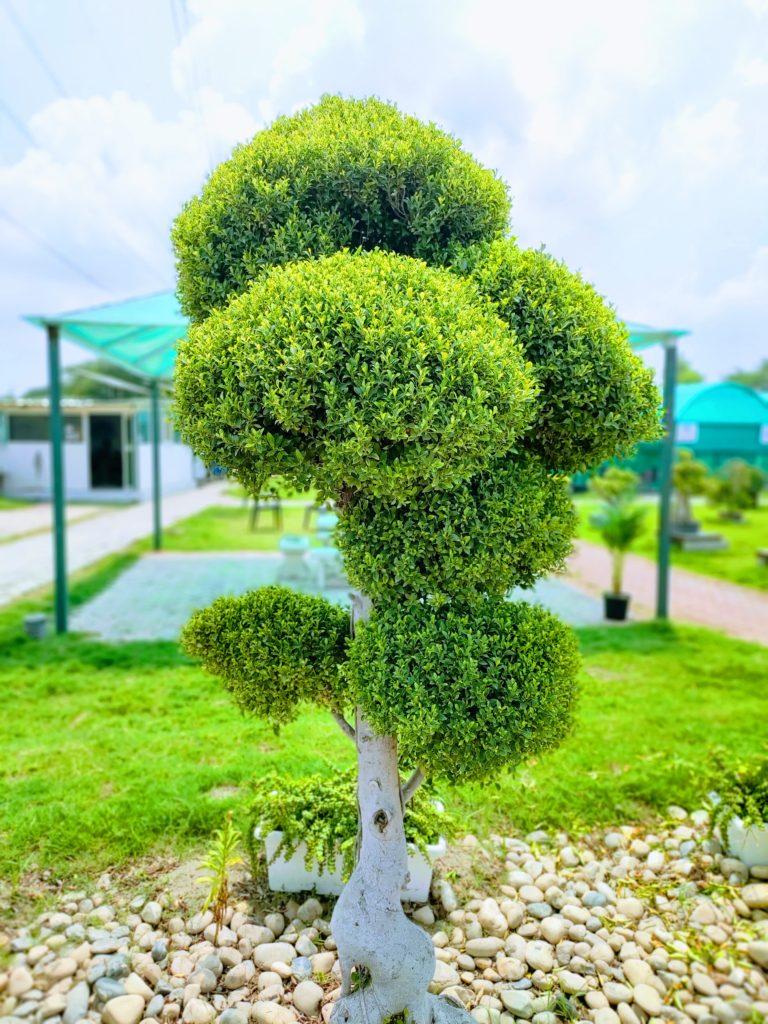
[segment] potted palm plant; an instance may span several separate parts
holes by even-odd
[[[643,507],[630,501],[608,502],[595,519],[602,538],[610,552],[612,560],[611,590],[604,593],[604,618],[615,621],[624,621],[627,617],[631,596],[623,592],[623,572],[625,555],[643,531],[646,511]]]

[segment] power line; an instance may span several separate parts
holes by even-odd
[[[48,61],[38,46],[34,38],[19,17],[9,0],[5,0],[4,6],[17,31],[21,36],[58,94],[63,97],[67,97],[67,92],[54,72]]]
[[[88,282],[104,292],[111,291],[64,253],[47,241],[45,238],[18,221],[4,209],[0,207],[0,217],[8,223],[19,232],[39,245],[60,262]]]
[[[0,108],[14,125],[19,132],[34,148],[37,144],[29,129],[21,117],[0,97]]]
[[[209,172],[213,170],[213,162],[205,123],[199,98],[200,82],[191,52],[188,65],[189,80],[185,74],[185,83],[189,97],[192,101],[200,127],[201,135],[206,155]],[[178,46],[182,47],[183,37],[190,34],[191,27],[186,0],[178,0],[179,10],[176,9],[176,0],[169,0],[172,20]]]

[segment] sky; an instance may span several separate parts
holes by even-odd
[[[768,357],[768,0],[536,0],[78,0],[0,0],[0,394],[18,394],[45,381],[44,334],[21,319],[24,314],[61,312],[175,287],[169,228],[184,202],[198,191],[212,167],[277,116],[300,109],[329,92],[355,96],[376,95],[455,134],[474,155],[508,181],[513,201],[512,229],[522,246],[544,247],[590,280],[626,319],[692,331],[680,350],[711,381]],[[64,345],[65,363],[85,359],[84,350]]]

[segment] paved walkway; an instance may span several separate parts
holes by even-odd
[[[672,568],[670,579],[670,618],[715,629],[737,638],[768,645],[768,593],[701,575],[679,568]],[[574,554],[569,561],[567,579],[588,594],[601,595],[610,579],[610,558],[607,548],[578,540]],[[624,589],[632,595],[631,613],[633,618],[653,618],[656,596],[656,564],[643,556],[628,555],[625,562]]]
[[[50,530],[52,525],[52,504],[45,502],[41,502],[8,509],[0,510],[0,541],[5,541],[10,538],[19,538],[24,535]],[[86,504],[67,505],[65,512],[67,522],[75,522],[112,511],[115,506]]]
[[[143,502],[88,520],[73,524],[67,531],[67,564],[69,573],[79,570],[150,535],[152,531],[152,502]],[[46,532],[0,545],[0,605],[10,602],[24,593],[51,583],[53,575],[52,533]],[[228,504],[228,499],[222,495],[227,486],[226,482],[214,482],[202,487],[168,496],[163,499],[163,525],[168,526],[213,505]]]
[[[151,640],[175,640],[193,611],[206,606],[219,596],[235,595],[276,582],[282,558],[278,553],[243,552],[225,553],[198,553],[163,552],[146,555],[119,576],[110,587],[72,613],[71,631],[93,634],[106,641]],[[349,604],[347,588],[322,591],[324,597],[343,605]],[[314,581],[300,589],[310,593],[319,593]]]
[[[280,554],[249,552],[223,553],[189,553],[169,552],[146,555],[122,574],[111,586],[73,613],[71,623],[72,631],[93,634],[106,641],[151,640],[172,640],[177,638],[182,627],[194,610],[206,606],[219,596],[240,594],[276,581],[281,560]],[[541,603],[577,627],[602,623],[602,602],[559,579],[542,580],[533,590],[515,592],[514,598]],[[323,590],[323,596],[342,605],[348,604],[348,590],[344,589]],[[304,588],[308,592],[318,592],[317,587],[312,584]]]

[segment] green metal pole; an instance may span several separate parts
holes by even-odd
[[[675,440],[675,392],[677,376],[677,354],[676,339],[669,338],[665,341],[664,358],[663,398],[665,436],[662,442],[660,488],[659,523],[657,569],[657,592],[656,613],[657,619],[667,619],[669,614],[669,596],[671,503],[672,493],[672,473],[674,462]]]
[[[63,454],[63,426],[61,406],[59,325],[50,323],[47,327],[49,387],[49,419],[53,512],[54,574],[55,606],[55,625],[57,634],[66,634],[68,627],[68,604],[66,558],[65,489]]]
[[[153,513],[153,550],[158,550],[162,549],[161,490],[161,472],[160,461],[161,425],[159,386],[157,381],[153,380],[151,384],[152,455],[152,491]]]

